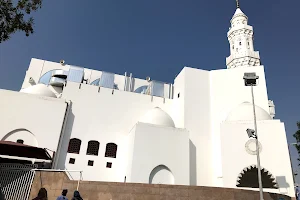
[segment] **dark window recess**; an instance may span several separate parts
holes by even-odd
[[[81,142],[82,141],[76,138],[72,138],[71,140],[70,138],[68,149],[68,153],[72,153],[79,154],[80,150]]]
[[[178,95],[178,99],[180,97],[180,93],[178,93],[177,97]]]
[[[117,145],[113,143],[108,143],[106,146],[105,157],[107,157],[116,158],[117,150]]]
[[[70,158],[69,161],[70,164],[75,164],[75,158]]]
[[[99,148],[100,144],[98,141],[89,141],[88,144],[87,153],[85,154],[90,155],[98,155]]]
[[[88,166],[93,166],[94,162],[95,161],[89,160],[88,162]]]
[[[111,162],[107,162],[106,164],[106,168],[112,168],[112,163]]]
[[[18,138],[17,143],[24,144],[24,140],[20,139],[19,140]]]
[[[258,181],[258,170],[256,166],[251,166],[250,169],[248,168],[245,169],[239,176],[237,183],[239,183],[235,186],[240,187],[255,188],[259,188]],[[262,183],[263,188],[266,188],[277,189],[278,187],[274,177],[266,170],[265,169],[261,169],[261,173]]]

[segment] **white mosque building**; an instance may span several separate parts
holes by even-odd
[[[92,181],[124,182],[208,186],[235,188],[239,187],[256,190],[258,187],[257,176],[255,139],[249,139],[246,129],[254,129],[254,123],[251,87],[245,86],[243,75],[248,72],[255,73],[259,77],[257,86],[254,86],[255,106],[262,172],[263,186],[265,190],[294,196],[294,184],[284,123],[275,118],[274,103],[268,99],[264,67],[260,61],[259,52],[254,50],[252,26],[248,25],[248,18],[238,6],[231,20],[231,26],[227,34],[230,47],[230,54],[226,59],[227,69],[223,69],[208,71],[185,66],[171,84],[152,80],[135,78],[130,72],[121,75],[70,65],[62,61],[58,63],[32,58],[20,92],[0,90],[0,140],[23,143],[27,145],[44,148],[55,151],[52,165],[53,169],[83,170],[82,179]],[[79,179],[79,175],[73,174],[73,179]]]

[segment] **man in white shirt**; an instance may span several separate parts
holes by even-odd
[[[68,198],[66,196],[68,191],[69,190],[65,189],[62,191],[62,195],[57,198],[57,200],[68,200]]]

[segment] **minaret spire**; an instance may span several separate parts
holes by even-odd
[[[241,11],[239,1],[241,0],[236,0],[236,10],[231,20],[230,19],[231,26],[227,34],[228,39],[230,46],[230,55],[226,59],[226,64],[228,69],[232,68],[248,66],[252,67],[253,66],[260,66],[260,59],[259,52],[254,50],[253,37],[253,29],[248,23],[248,17]]]
[[[240,0],[236,0],[236,4],[237,8],[240,8],[239,1]]]

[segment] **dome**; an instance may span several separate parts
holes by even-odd
[[[252,104],[248,102],[244,102],[237,107],[232,110],[228,116],[226,120],[227,121],[249,121],[254,120],[253,111],[253,106]],[[272,119],[268,112],[267,112],[262,108],[258,106],[255,106],[256,115],[256,119],[259,121],[260,120],[270,120]]]
[[[140,122],[146,123],[163,126],[170,127],[175,127],[174,121],[172,119],[167,113],[160,108],[157,107],[149,111],[141,118]]]
[[[42,84],[36,84],[38,85],[34,85],[24,89],[22,89],[19,91],[25,93],[29,94],[32,94],[44,96],[57,98],[56,96],[46,85]]]

